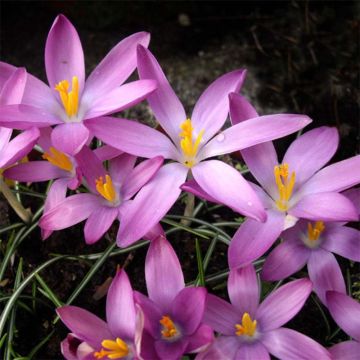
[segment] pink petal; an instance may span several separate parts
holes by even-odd
[[[296,331],[285,328],[281,328],[267,332],[262,340],[262,342],[271,354],[280,359],[293,360],[312,360],[316,359],[327,360],[331,360],[329,352],[319,344],[310,338]]]
[[[2,151],[4,147],[8,144],[12,135],[13,131],[12,129],[3,127],[0,127],[0,152]]]
[[[191,179],[183,184],[182,186],[181,184],[181,189],[188,192],[193,194],[202,199],[219,204],[221,204],[219,202],[204,191],[198,184],[195,180]]]
[[[181,123],[186,120],[186,113],[181,103],[170,85],[157,61],[151,52],[140,45],[137,50],[138,64],[138,71],[141,79],[154,79],[157,83],[157,90],[147,98],[151,108],[154,113],[157,120],[165,131],[173,140],[177,144],[180,140],[179,136]]]
[[[342,194],[352,201],[357,210],[359,217],[360,215],[360,188],[358,187],[359,188],[354,188],[344,191]]]
[[[122,154],[116,157],[109,162],[109,171],[112,181],[122,185],[120,186],[122,187],[125,181],[129,176],[134,168],[137,158],[137,157],[126,153],[122,153]]]
[[[215,160],[207,160],[199,163],[192,168],[192,173],[196,181],[204,191],[221,203],[229,207],[235,211],[258,220],[263,221],[266,219],[266,215],[262,205],[250,185],[242,176],[238,171],[221,161]]]
[[[155,342],[155,345],[156,351],[160,359],[173,360],[177,360],[181,358],[185,351],[188,345],[189,340],[185,338],[181,338],[180,340],[174,342],[170,342],[165,340],[159,340]]]
[[[149,248],[146,258],[145,265],[145,276],[149,298],[159,305],[163,312],[169,312],[172,302],[177,295],[185,286],[184,279],[180,263],[174,250],[168,241],[164,237],[159,237],[151,242]]]
[[[77,348],[81,342],[81,340],[77,339],[73,334],[69,333],[66,338],[62,341],[60,345],[62,354],[66,360],[78,360],[76,353]]]
[[[212,344],[204,351],[198,354],[195,359],[198,360],[219,360],[217,359],[226,360],[234,360],[237,351],[240,345],[239,340],[234,336],[221,336],[216,338]]]
[[[246,70],[240,69],[228,73],[220,77],[207,87],[198,100],[194,108],[191,119],[195,130],[198,133],[203,130],[204,131],[203,140],[205,143],[212,138],[214,134],[220,130],[224,124],[228,116],[229,110],[229,94],[232,92],[238,92],[240,89],[246,77]]]
[[[197,332],[193,333],[189,339],[189,342],[187,347],[186,352],[195,353],[197,353],[203,351],[204,349],[209,344],[214,340],[214,336],[212,328],[206,325],[200,325],[200,327],[195,331]]]
[[[26,83],[27,78],[27,74],[25,68],[17,68],[7,80],[1,89],[0,96],[0,105],[6,105],[17,104],[21,103]]]
[[[107,145],[105,145],[98,148],[94,149],[94,152],[98,158],[102,161],[110,160],[124,153],[120,150],[119,150]]]
[[[165,233],[160,223],[156,224],[142,237],[147,240],[152,241],[158,237],[161,236],[165,237]]]
[[[71,83],[73,76],[78,76],[80,92],[83,92],[85,75],[84,62],[84,56],[82,46],[77,31],[68,19],[63,15],[59,15],[55,20],[49,32],[46,43],[45,50],[45,64],[48,81],[51,88],[54,89],[57,84],[61,81],[66,80]]]
[[[256,314],[256,318],[258,321],[262,332],[266,332],[278,328],[290,320],[300,311],[311,292],[312,288],[312,283],[306,278],[292,281],[272,292],[259,306]]]
[[[238,350],[234,359],[235,360],[270,360],[270,356],[268,351],[264,345],[260,342],[250,342],[252,343],[243,342],[240,346]]]
[[[245,97],[239,94],[235,93],[229,93],[230,107],[230,113],[231,123],[234,125],[246,120],[258,117],[259,116],[257,112],[253,106],[247,101]]]
[[[255,260],[261,256],[267,251],[280,235],[283,229],[285,216],[284,214],[273,210],[267,210],[268,217],[266,223],[262,223],[248,218],[240,227],[235,234],[230,244],[228,252],[228,259],[230,268],[236,268],[247,264]]]
[[[124,247],[129,245],[138,240],[143,236],[156,224],[161,220],[175,202],[180,194],[180,185],[185,181],[188,170],[182,165],[178,163],[171,163],[162,167],[157,173],[139,192],[129,206],[126,212],[122,214],[119,233],[118,232],[117,242],[120,247]]]
[[[356,360],[358,357],[360,353],[360,342],[354,341],[344,341],[346,342],[339,343],[335,345],[328,349],[331,355],[333,360]]]
[[[326,305],[326,291],[334,290],[342,293],[346,293],[346,288],[344,279],[339,265],[334,255],[320,248],[312,252],[310,257],[308,261],[308,269],[309,277],[313,283],[314,287],[314,291],[318,296],[322,302]]]

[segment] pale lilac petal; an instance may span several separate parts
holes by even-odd
[[[234,360],[236,352],[240,345],[240,343],[236,336],[221,336],[216,338],[209,348],[202,352],[197,355],[195,359],[198,360]]]
[[[301,269],[305,265],[309,258],[312,251],[299,242],[301,241],[284,241],[271,252],[267,257],[262,269],[261,277],[266,281],[275,281],[287,278],[288,277]]]
[[[161,220],[175,202],[180,194],[181,190],[180,185],[185,181],[188,170],[182,165],[178,163],[171,163],[162,167],[157,173],[139,192],[131,203],[126,212],[122,214],[119,233],[118,232],[117,242],[120,247],[126,247],[139,239],[143,236],[156,224]]]
[[[147,240],[152,241],[158,237],[161,236],[165,237],[165,233],[160,223],[158,223],[152,227],[143,237],[143,238]]]
[[[347,198],[339,193],[331,192],[324,192],[322,193],[316,193],[307,195],[301,198],[297,204],[288,210],[289,214],[298,218],[303,218],[315,221],[356,221],[358,218],[357,212],[352,202]]]
[[[63,323],[80,339],[87,342],[87,343],[96,348],[101,348],[101,342],[105,339],[111,339],[112,335],[106,323],[102,320],[88,311],[84,309],[74,306],[65,306],[56,309],[56,311]]]
[[[125,199],[129,199],[145,185],[156,173],[163,164],[163,157],[160,156],[144,161],[135,167],[129,174],[126,178],[123,184],[122,189],[122,193]]]
[[[326,250],[337,254],[349,259],[353,261],[360,262],[360,231],[353,228],[342,226],[333,226],[329,231],[324,234],[324,238],[322,244],[321,242],[321,247]]]
[[[87,194],[83,193],[74,195],[67,198],[41,217],[40,221],[39,226],[44,229],[51,230],[60,230],[69,227],[78,223],[84,220],[89,217],[91,213],[97,209],[100,205],[98,196],[91,194]]]
[[[1,127],[0,128],[0,153],[2,150],[8,143],[9,142],[13,132],[13,130],[9,128]]]
[[[266,209],[270,209],[274,207],[274,201],[263,189],[263,188],[256,184],[250,181],[248,181],[254,191],[262,203],[265,208]],[[262,145],[257,145],[260,146]]]
[[[60,345],[61,347],[61,352],[65,359],[68,360],[78,360],[77,356],[76,355],[76,350],[79,345],[81,342],[81,340],[75,337],[73,334],[69,333],[66,338],[62,341]]]
[[[283,229],[285,217],[285,214],[272,210],[267,210],[267,220],[265,223],[261,223],[252,219],[247,219],[240,227],[235,234],[230,244],[228,252],[228,259],[230,268],[235,268],[249,263],[255,260],[261,256],[267,251],[280,235]]]
[[[150,34],[146,32],[138,32],[127,37],[118,43],[95,68],[86,81],[86,89],[84,94],[91,94],[92,99],[105,96],[106,98],[108,92],[122,84],[131,74],[136,69],[136,47],[140,44],[146,47],[148,46],[150,39]]]
[[[360,171],[357,170],[360,168],[360,155],[355,156],[328,166],[322,169],[318,172],[307,182],[304,185],[301,189],[301,194],[309,194],[319,192],[339,192],[356,185],[360,183]]]
[[[239,94],[235,93],[229,93],[230,107],[230,115],[231,123],[234,125],[243,121],[250,119],[255,118],[259,116],[255,109],[245,97]]]
[[[244,121],[232,126],[214,137],[209,143],[205,145],[199,156],[202,159],[225,154],[240,150],[265,142],[283,137],[301,129],[310,123],[311,119],[304,115],[284,114],[276,114],[257,117]]]
[[[118,209],[113,207],[106,206],[102,206],[92,212],[88,218],[85,225],[84,230],[85,242],[88,244],[92,244],[98,241],[105,233],[110,227],[117,217],[118,215]]]
[[[296,177],[296,187],[302,184],[310,178],[313,174],[324,166],[332,157],[335,153],[339,142],[339,135],[337,130],[338,129],[324,126],[309,131],[297,138],[289,147],[284,156],[283,163],[289,164],[291,171],[295,171]]]
[[[243,314],[238,313],[237,309],[232,305],[224,300],[218,297],[211,294],[207,295],[206,305],[203,322],[213,328],[215,331],[225,335],[234,335],[236,330],[235,324],[241,323],[241,319]]]
[[[112,179],[115,183],[123,185],[126,179],[130,174],[134,168],[137,157],[126,153],[123,153],[110,161],[109,164],[109,173]]]
[[[171,308],[171,312],[176,320],[178,321],[185,335],[191,336],[198,328],[203,318],[205,307],[205,303],[207,292],[205,288],[199,287],[188,287],[183,289],[177,294],[172,303]]]
[[[352,201],[357,210],[359,217],[360,215],[360,188],[354,188],[347,190],[342,193],[345,196],[351,201]]]
[[[94,351],[95,349],[85,342],[82,342],[78,347],[76,352],[77,358],[79,360],[97,360],[94,355]]]
[[[181,184],[181,189],[188,192],[193,194],[202,199],[219,204],[221,203],[215,199],[208,194],[199,186],[195,180],[191,179],[183,184],[182,186]]]
[[[314,291],[318,296],[322,302],[326,305],[326,291],[334,290],[342,293],[346,293],[346,288],[344,279],[339,265],[334,255],[320,248],[312,252],[310,257],[308,261],[308,269],[309,277],[313,283],[314,287]]]
[[[316,359],[327,360],[331,360],[329,352],[319,344],[310,338],[294,330],[285,328],[278,329],[265,333],[262,342],[271,354],[280,359],[293,360],[312,360]]]
[[[175,143],[179,143],[180,124],[186,120],[186,114],[182,105],[165,76],[159,64],[151,52],[140,45],[137,50],[138,64],[138,71],[141,79],[154,79],[157,83],[157,90],[147,98],[151,108],[154,113],[157,120],[165,131],[172,138]]]
[[[105,145],[95,149],[94,152],[98,158],[102,161],[110,160],[124,153],[120,150],[119,150],[107,145]]]
[[[6,105],[17,104],[21,103],[26,83],[27,75],[25,68],[17,68],[5,83],[0,92],[0,105]]]
[[[159,305],[164,312],[169,311],[172,301],[185,286],[184,279],[180,263],[174,250],[168,241],[164,237],[159,237],[151,242],[149,248],[146,258],[145,265],[145,276],[149,298]]]
[[[202,324],[189,338],[189,342],[187,347],[186,352],[195,353],[205,350],[203,349],[214,340],[214,334],[212,328],[206,325]]]
[[[138,80],[121,86],[112,90],[95,100],[90,100],[85,97],[81,101],[86,104],[86,106],[89,110],[84,114],[84,119],[89,119],[121,111],[134,105],[142,101],[152,92],[156,89],[156,82],[152,80]]]
[[[229,207],[235,211],[258,220],[263,221],[266,219],[266,214],[260,201],[252,189],[250,185],[237,170],[223,162],[218,160],[207,160],[199,163],[192,168],[192,173],[196,181],[204,191],[221,203]]]
[[[331,355],[333,360],[357,360],[359,356],[360,352],[360,342],[354,341],[346,341],[341,343],[340,343],[333,346],[328,349]]]
[[[68,19],[63,15],[59,15],[55,20],[49,32],[46,43],[45,50],[45,62],[46,72],[49,84],[52,89],[61,81],[66,80],[71,83],[73,76],[77,76],[79,81],[79,86],[81,93],[84,87],[85,72],[84,63],[84,56],[81,43],[77,31]]]
[[[237,310],[240,314],[249,313],[252,318],[254,318],[257,307],[258,307],[260,294],[259,291],[258,279],[254,267],[251,263],[250,265],[237,269],[231,270],[229,275],[228,282],[228,291],[231,303]]]
[[[198,100],[194,108],[191,119],[195,130],[195,137],[200,131],[204,131],[203,138],[204,144],[215,135],[214,134],[220,130],[228,117],[229,109],[229,94],[232,92],[238,92],[240,89],[246,77],[246,70],[242,69],[239,69],[223,75],[217,79],[207,87]]]
[[[135,322],[136,314],[132,288],[128,276],[124,270],[118,270],[116,275],[112,282],[107,295],[106,310],[106,317],[108,325],[114,337],[130,339],[134,339],[135,331]]]
[[[52,127],[44,127],[39,129],[40,133],[40,136],[38,140],[38,145],[41,147],[44,152],[48,152],[51,146],[52,146],[51,137]]]
[[[278,328],[286,323],[290,320],[300,311],[312,290],[312,282],[306,278],[292,281],[282,286],[270,294],[259,306],[256,315],[256,319],[257,319],[262,332],[264,332]]]
[[[187,339],[189,338],[181,338],[180,340],[173,342],[171,342],[163,340],[159,340],[155,342],[155,348],[157,353],[160,358],[161,359],[172,360],[176,360],[180,359],[188,345],[189,340]]]
[[[268,351],[264,345],[260,342],[255,342],[249,343],[243,342],[240,346],[238,350],[234,359],[235,360],[270,360],[270,356]]]
[[[177,159],[177,151],[175,147],[171,142],[170,139],[160,132],[146,125],[130,120],[107,117],[86,120],[86,126],[101,140],[109,145],[131,154],[147,158],[151,158],[157,156],[162,156],[165,158]]]
[[[57,126],[52,130],[51,136],[52,142],[55,148],[65,153],[70,155],[74,155],[79,152],[86,143],[88,139],[89,135],[89,131],[86,126],[82,123],[65,123]]]

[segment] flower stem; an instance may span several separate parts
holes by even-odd
[[[184,211],[184,216],[188,217],[192,217],[194,211],[195,203],[195,198],[194,194],[190,193],[187,193],[185,210]],[[191,224],[191,220],[187,219],[181,219],[181,224],[187,226],[188,226]]]

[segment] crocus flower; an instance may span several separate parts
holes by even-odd
[[[108,292],[106,304],[106,322],[84,309],[74,306],[64,306],[56,310],[63,323],[72,331],[62,343],[61,348],[62,353],[67,360],[85,360],[108,359],[141,359],[140,355],[141,337],[143,326],[143,318],[141,312],[137,307],[134,301],[133,292],[130,282],[127,275],[124,270],[119,270],[112,282]]]
[[[130,200],[139,190],[143,186],[152,178],[162,164],[164,158],[158,157],[144,161],[134,168],[136,157],[127,154],[123,154],[111,160],[109,172],[104,169],[101,162],[93,152],[88,148],[84,147],[75,158],[87,183],[90,193],[82,193],[70,196],[59,203],[44,214],[39,223],[40,227],[47,230],[60,230],[71,226],[87,219],[84,229],[85,240],[87,244],[92,244],[99,240],[109,228],[116,218],[121,220],[124,215],[127,211],[132,201]],[[121,239],[118,234],[117,241],[119,246],[123,246]]]
[[[144,313],[145,323],[141,355],[146,359],[161,359],[165,360],[180,359],[183,354],[191,352],[196,352],[213,340],[213,333],[211,328],[202,324],[202,320],[205,306],[206,289],[198,287],[185,287],[184,278],[179,261],[173,249],[164,236],[160,236],[151,242],[146,258],[145,267],[145,274],[148,293],[149,298],[135,291],[135,298]]]
[[[330,355],[325,348],[310,338],[296,331],[282,326],[296,315],[302,307],[311,292],[312,284],[308,279],[301,279],[289,282],[271,293],[263,302],[259,305],[259,288],[256,273],[252,264],[242,268],[231,270],[228,281],[228,291],[231,304],[216,296],[209,294],[207,299],[204,322],[210,326],[221,335],[217,338],[207,351],[198,355],[196,359],[253,360],[261,360],[270,359],[269,353],[277,358],[286,360],[295,359],[309,360],[316,359],[330,359]]]
[[[146,95],[156,88],[155,82],[151,80],[136,81],[120,86],[131,74],[136,68],[136,46],[140,44],[147,46],[149,42],[150,34],[143,32],[136,33],[126,38],[115,46],[93,71],[85,82],[84,56],[81,43],[76,29],[64,15],[59,15],[55,20],[51,28],[46,42],[45,53],[45,64],[49,87],[33,76],[29,76],[23,99],[22,105],[12,105],[1,107],[0,116],[0,124],[9,127],[19,129],[26,129],[33,126],[42,127],[55,126],[52,136],[52,143],[57,150],[72,155],[78,152],[91,136],[86,124],[86,120],[92,118],[122,110],[144,99]],[[16,69],[8,64],[0,63],[0,72],[8,73]]]
[[[272,139],[282,137],[306,126],[311,121],[307,116],[282,114],[259,117],[230,128],[218,134],[228,116],[229,104],[228,93],[239,90],[245,78],[245,70],[239,70],[228,73],[220,77],[207,88],[196,103],[191,118],[187,118],[184,108],[175,94],[154,56],[144,47],[138,46],[138,69],[141,79],[153,79],[157,81],[158,86],[156,91],[147,97],[154,114],[167,135],[140,123],[123,119],[115,119],[110,122],[104,118],[87,122],[88,126],[95,135],[109,145],[131,154],[147,158],[160,155],[175,162],[165,165],[151,182],[141,191],[131,212],[124,215],[121,237],[129,244],[140,238],[147,229],[162,218],[174,203],[181,192],[180,185],[186,180],[187,174],[191,171],[192,175],[203,189],[211,195],[220,199],[223,203],[241,213],[262,221],[265,221],[265,214],[258,198],[250,186],[235,169],[221,161],[205,159],[225,154]],[[129,231],[135,224],[137,229],[136,233]],[[139,212],[143,216],[133,216]]]
[[[332,346],[329,350],[332,356],[333,360],[354,360],[358,358],[360,353],[360,303],[345,294],[334,291],[330,291],[326,293],[326,298],[329,310],[333,318],[343,331],[353,338],[353,340],[343,342]]]

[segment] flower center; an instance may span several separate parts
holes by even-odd
[[[114,202],[116,198],[116,192],[110,176],[106,174],[105,179],[105,183],[102,176],[97,179],[96,180],[96,188],[100,195],[104,198],[110,202]]]
[[[79,85],[77,76],[73,76],[72,81],[72,88],[70,92],[69,89],[70,85],[68,80],[61,81],[55,86],[55,90],[58,91],[63,105],[68,117],[76,116],[78,112],[79,96]]]
[[[53,165],[63,170],[71,172],[73,169],[73,165],[69,157],[63,153],[53,147],[50,147],[49,152],[45,152],[42,156],[42,158],[48,161]]]
[[[125,357],[129,354],[129,349],[127,345],[122,339],[118,338],[115,339],[117,340],[104,340],[101,344],[103,348],[98,352],[94,352],[94,357],[97,359],[102,359],[106,357],[109,359],[119,359]]]
[[[249,314],[250,313],[245,312],[242,317],[242,324],[237,324],[235,325],[236,331],[236,335],[241,336],[245,335],[251,337],[255,334],[257,325],[257,321],[256,320],[252,320]]]
[[[324,230],[325,228],[324,223],[321,221],[316,221],[314,227],[313,224],[309,222],[308,225],[308,239],[311,241],[316,241],[320,238],[319,237]]]
[[[191,168],[195,163],[194,159],[197,153],[202,137],[204,130],[200,131],[200,132],[194,142],[193,139],[193,132],[194,128],[193,128],[191,120],[187,119],[180,125],[181,131],[179,134],[180,139],[181,137],[180,144],[185,159],[184,163],[187,167]]]
[[[163,316],[161,320],[160,321],[161,326],[162,324],[162,328],[161,333],[164,338],[168,339],[172,338],[177,335],[178,335],[178,331],[174,323],[169,316]]]
[[[278,188],[279,194],[279,198],[276,202],[277,207],[281,211],[288,211],[288,202],[292,194],[295,183],[295,172],[292,172],[289,179],[289,164],[285,163],[274,167],[274,171],[275,181]]]

